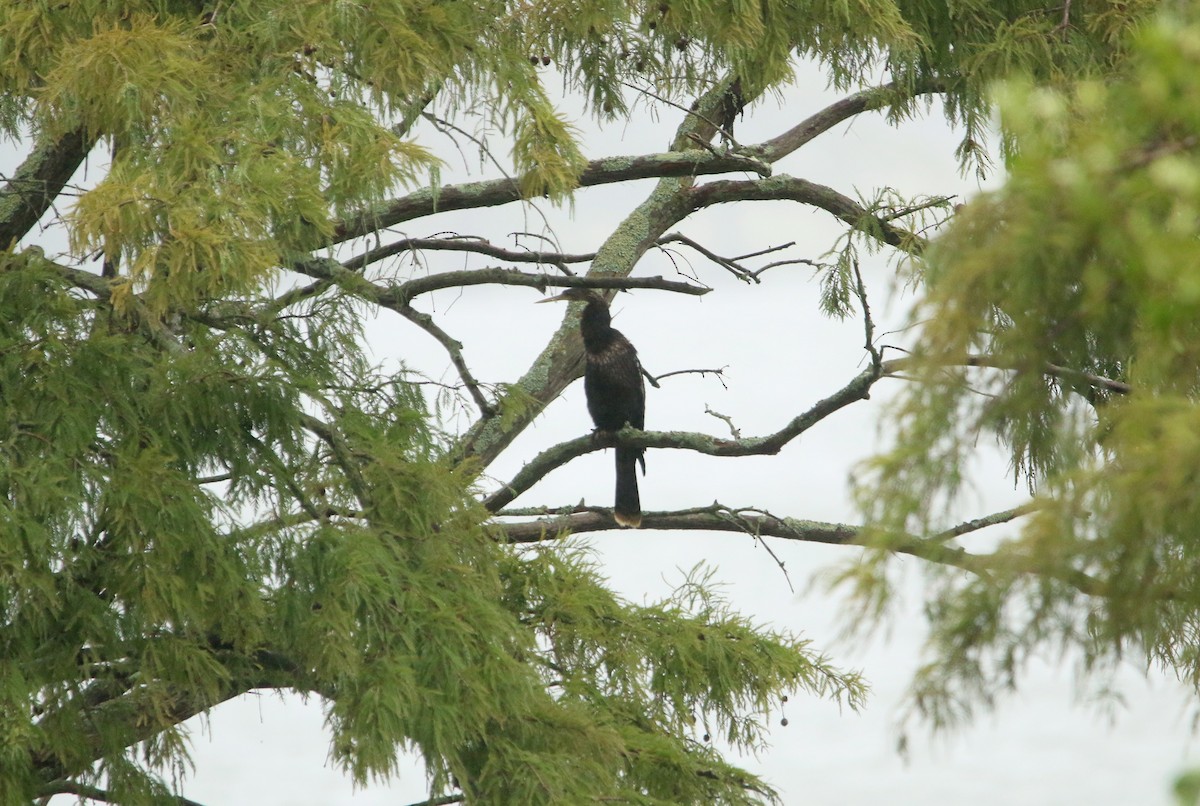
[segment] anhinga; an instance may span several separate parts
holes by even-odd
[[[635,348],[625,336],[612,327],[609,306],[601,296],[591,290],[580,288],[569,288],[562,293],[539,302],[576,301],[587,303],[581,315],[581,330],[586,356],[584,384],[587,407],[597,430],[615,432],[627,425],[644,430],[645,389],[641,366]],[[616,446],[616,486],[613,518],[622,526],[637,527],[641,525],[641,511],[635,466],[640,462],[644,474],[645,468],[643,449]]]

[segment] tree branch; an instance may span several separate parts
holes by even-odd
[[[652,289],[701,296],[710,292],[710,288],[686,282],[668,280],[660,276],[649,277],[593,276],[577,277],[573,276],[559,277],[537,273],[527,273],[509,269],[489,268],[485,269],[446,272],[413,279],[384,291],[381,300],[392,300],[403,304],[418,295],[445,288],[485,284],[532,287],[544,293],[549,288],[566,288],[575,287],[624,290],[637,289]]]
[[[76,129],[52,143],[43,138],[38,140],[32,152],[0,191],[0,251],[6,250],[32,229],[62,191],[66,183],[82,163],[95,142],[94,138],[88,137],[82,129]]]
[[[640,431],[627,427],[614,434],[601,431],[556,445],[542,452],[522,468],[509,483],[485,499],[484,506],[492,513],[498,512],[553,470],[584,454],[620,444],[628,447],[681,449],[714,456],[772,455],[779,452],[786,444],[828,416],[856,401],[869,398],[870,389],[879,376],[871,366],[840,390],[822,400],[775,432],[766,436],[729,440],[693,432],[656,432]]]
[[[861,540],[864,534],[861,526],[780,517],[752,508],[732,508],[715,502],[711,506],[686,510],[642,513],[642,528],[672,531],[710,531],[750,533],[758,536],[829,545],[870,546]],[[930,538],[907,536],[892,539],[881,548],[894,553],[905,554],[938,564],[956,567],[983,576],[996,572],[1051,576],[1088,595],[1106,596],[1106,589],[1102,582],[1082,572],[1069,570],[1054,572],[1012,554],[973,554],[959,547],[945,545],[946,534],[957,536],[1005,522],[1026,513],[1008,510],[968,521]],[[607,510],[583,506],[557,509],[504,510],[501,516],[546,515],[539,520],[518,522],[495,522],[493,526],[503,538],[514,543],[531,543],[557,539],[567,532],[578,533],[620,529]]]
[[[335,225],[334,244],[366,235],[396,224],[441,212],[495,206],[521,200],[517,180],[505,178],[418,190],[376,209]],[[578,187],[588,187],[651,178],[690,177],[723,173],[748,171],[760,175],[769,175],[770,169],[759,158],[732,153],[715,153],[692,148],[688,150],[645,155],[602,158],[589,162],[579,177]]]
[[[507,249],[493,245],[489,241],[477,238],[458,237],[454,238],[407,238],[371,250],[344,263],[346,268],[355,271],[360,271],[366,266],[395,255],[406,252],[427,251],[449,251],[474,253],[516,263],[559,264],[586,262],[594,258],[594,254],[571,254],[541,251]]]
[[[61,794],[75,795],[79,798],[110,803],[120,803],[108,791],[92,786],[67,780],[57,780],[44,785],[38,789],[37,798],[47,798]],[[172,796],[171,802],[180,806],[203,806],[202,804],[182,796]]]
[[[447,352],[465,387],[484,418],[491,418],[496,414],[496,407],[485,397],[479,383],[467,365],[462,350],[462,343],[452,337],[437,324],[429,314],[417,310],[406,304],[392,304],[387,306],[425,331],[438,341]]]
[[[839,124],[863,112],[881,109],[898,100],[902,96],[894,83],[861,91],[842,99],[821,110],[782,134],[749,149],[750,153],[758,154],[767,162],[773,163],[795,151],[819,135]],[[940,83],[931,83],[915,90],[909,97],[944,92],[945,88]]]
[[[874,215],[850,198],[829,187],[787,175],[782,174],[760,180],[718,180],[694,187],[688,195],[694,209],[700,209],[711,205],[750,200],[791,200],[825,210],[852,227],[889,245],[913,255],[921,254],[927,244],[926,238],[897,227]]]
[[[162,690],[151,692],[146,689],[134,689],[123,695],[106,700],[80,714],[69,701],[61,711],[68,724],[90,726],[77,733],[74,753],[68,761],[46,752],[34,752],[34,764],[47,782],[71,777],[89,769],[96,759],[118,747],[128,748],[213,707],[256,688],[264,688],[305,690],[298,679],[299,668],[287,658],[271,650],[258,650],[251,655],[252,674],[231,674],[220,686],[220,691],[172,689],[167,697]],[[41,724],[57,719],[57,712],[50,712]]]

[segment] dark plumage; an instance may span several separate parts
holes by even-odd
[[[588,410],[597,429],[604,431],[618,431],[627,424],[640,430],[644,429],[645,389],[641,366],[635,348],[625,336],[612,327],[608,303],[595,292],[580,288],[571,288],[542,302],[562,300],[587,302],[581,317],[581,331],[586,355],[585,392]],[[642,449],[617,446],[616,451],[616,486],[613,517],[621,526],[638,527],[641,523],[641,510],[635,467],[640,461],[644,474],[645,465]]]

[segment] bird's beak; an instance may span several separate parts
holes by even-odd
[[[562,301],[571,301],[563,295],[565,294],[559,294],[554,296],[543,299],[536,302],[535,304],[540,304],[549,302]]]

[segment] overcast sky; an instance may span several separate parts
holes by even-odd
[[[1192,736],[1193,700],[1176,684],[1132,666],[1120,676],[1126,705],[1113,713],[1079,700],[1073,657],[1040,659],[1022,678],[1021,690],[991,715],[952,735],[931,738],[925,725],[910,725],[908,762],[896,752],[901,703],[923,640],[919,562],[905,562],[907,600],[888,630],[867,643],[839,641],[838,618],[844,599],[810,584],[813,574],[848,560],[855,549],[771,541],[797,592],[767,552],[748,536],[639,530],[588,535],[616,589],[634,602],[662,597],[695,563],[710,563],[741,611],[766,624],[801,633],[843,667],[862,669],[874,690],[863,713],[854,713],[800,694],[785,707],[789,725],[773,729],[771,750],[744,762],[780,789],[786,803],[1167,804],[1172,775],[1200,761]],[[679,376],[648,392],[646,428],[727,433],[726,424],[705,413],[706,406],[731,417],[745,437],[772,431],[862,371],[862,323],[824,320],[817,308],[818,283],[805,265],[767,271],[761,285],[744,285],[694,253],[675,266],[663,253],[650,253],[635,273],[672,276],[679,265],[717,290],[701,298],[645,290],[623,294],[614,302],[615,324],[633,341],[650,373],[727,366],[725,385],[711,377]],[[185,780],[184,795],[206,804],[402,804],[425,799],[424,775],[410,764],[399,781],[358,790],[328,763],[320,702],[265,692],[222,705],[194,732],[195,773]],[[643,508],[658,510],[722,504],[764,508],[777,515],[831,521],[855,521],[846,474],[886,438],[886,402],[902,381],[884,381],[871,399],[834,415],[774,457],[720,459],[676,451],[650,451],[641,485]],[[777,171],[830,185],[849,196],[888,185],[908,194],[977,193],[975,178],[962,179],[952,153],[961,135],[948,130],[937,107],[923,119],[895,129],[869,114],[827,133],[778,165]],[[415,303],[464,344],[468,364],[484,382],[513,381],[523,373],[562,319],[564,307],[531,305],[539,296],[532,289],[480,287],[422,297]],[[410,221],[404,234],[423,237],[451,230],[513,245],[509,232],[524,231],[555,237],[566,252],[590,252],[654,185],[650,181],[580,192],[573,209],[516,206]],[[755,202],[705,209],[679,228],[720,254],[735,255],[796,240],[792,256],[818,259],[842,230],[829,215],[782,202]],[[557,470],[513,505],[612,504],[612,455],[598,451]],[[493,479],[506,479],[539,450],[591,430],[580,385],[575,383],[488,471]],[[456,379],[446,357],[429,337],[385,311],[368,322],[370,346],[381,361],[402,360],[450,383]],[[835,99],[818,72],[806,71],[781,105],[770,100],[737,126],[738,140],[746,145],[777,133]],[[639,108],[635,125],[598,132],[581,118],[589,157],[663,150],[679,121],[676,110],[662,109],[660,121]],[[961,517],[976,517],[1024,500],[1005,475],[1005,463],[994,453],[981,457],[977,488],[960,503]],[[908,302],[898,294],[888,255],[879,253],[862,264],[881,332],[903,325]],[[446,148],[446,182],[466,178],[462,156]],[[473,178],[497,175],[468,155]],[[462,267],[461,258],[439,257],[432,270]],[[413,266],[393,264],[383,269],[407,275]],[[965,545],[985,545],[994,538],[983,533]],[[6,174],[19,157],[6,153]],[[882,341],[905,344],[902,332]]]

